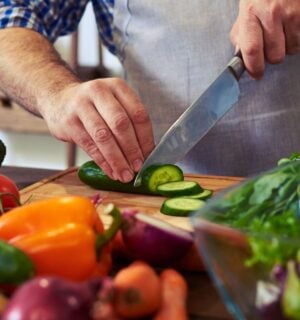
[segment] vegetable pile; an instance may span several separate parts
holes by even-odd
[[[300,205],[300,154],[295,153],[289,158],[281,159],[275,169],[246,182],[229,192],[212,206],[210,211],[213,221],[241,230],[246,234],[251,251],[251,257],[245,261],[246,266],[250,267],[256,264],[262,265],[270,274],[270,281],[259,281],[257,285],[257,293],[256,304],[261,314],[263,319],[300,319]]]
[[[188,291],[186,282],[179,269],[203,270],[202,262],[194,245],[193,234],[141,213],[128,209],[120,210],[112,204],[98,207],[102,197],[95,195],[92,199],[79,196],[63,196],[21,204],[19,191],[13,181],[0,175],[0,207],[2,215],[0,219],[0,320],[14,320],[17,314],[19,320],[38,319],[48,320],[81,319],[101,320],[106,319],[112,320],[149,318],[157,320],[172,319],[184,320],[188,318],[186,303]],[[212,192],[201,188],[196,182],[185,182],[181,168],[172,165],[150,167],[144,177],[144,183],[139,192],[176,198],[193,196],[195,201],[210,197]],[[110,180],[101,173],[100,168],[90,162],[79,169],[80,178],[94,186],[102,188],[103,184],[110,190],[137,193],[133,186]],[[127,258],[122,268],[117,271],[111,269],[118,250]],[[101,219],[101,215],[109,215],[113,218],[110,226],[105,230]],[[6,150],[4,144],[0,142],[0,163],[4,158]],[[100,171],[101,181],[95,179]],[[160,267],[159,273],[154,267]]]
[[[170,266],[175,259],[183,258],[188,252],[193,242],[190,234],[163,223],[163,227],[155,220],[148,221],[142,214],[125,211],[121,212],[112,204],[107,205],[100,214],[109,214],[114,218],[108,230],[104,230],[100,215],[91,199],[77,196],[65,196],[32,202],[11,210],[0,217],[0,292],[5,293],[10,298],[3,308],[2,320],[12,320],[17,311],[21,320],[25,320],[33,318],[46,320],[59,319],[91,319],[95,320],[110,319],[138,319],[150,316],[154,319],[165,319],[179,311],[182,315],[182,319],[187,319],[186,303],[187,293],[187,285],[180,273]],[[135,249],[140,238],[148,232],[148,241],[132,257],[133,262],[117,272],[116,276],[111,276],[112,259],[111,252],[115,235],[123,229],[125,247],[130,252]],[[151,264],[137,259],[141,250],[152,251]],[[152,266],[155,262],[161,266],[166,265],[159,276]],[[160,252],[155,246],[163,239],[169,241]],[[170,303],[169,296],[176,298],[180,303]],[[125,226],[129,221],[135,228],[130,231],[130,225]],[[174,291],[174,283],[180,286]],[[29,303],[27,298],[30,293]]]

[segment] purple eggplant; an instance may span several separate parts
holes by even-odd
[[[25,283],[16,290],[4,311],[1,320],[31,320],[35,319],[50,320],[84,320],[90,319],[90,313],[100,287],[101,287],[101,280],[97,279],[79,283],[70,282],[56,277],[37,277]]]

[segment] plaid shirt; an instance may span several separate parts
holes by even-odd
[[[36,31],[44,35],[53,43],[59,37],[70,33],[76,30],[80,20],[84,12],[86,6],[89,0],[59,0],[55,1],[49,0],[0,0],[0,28],[13,27],[25,27]],[[116,51],[112,35],[112,27],[114,0],[92,0],[97,24],[100,36],[103,42],[113,54]]]

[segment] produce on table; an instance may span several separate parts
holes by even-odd
[[[139,319],[143,317],[153,315],[158,310],[161,305],[162,300],[161,297],[161,283],[159,278],[154,269],[144,262],[139,261],[135,261],[127,267],[120,270],[114,278],[114,289],[115,287],[114,306],[117,314],[124,318],[135,318]]]
[[[188,316],[186,306],[187,299],[188,293],[188,288],[185,280],[182,275],[173,269],[164,269],[160,275],[161,283],[162,298],[162,302],[159,310],[154,316],[153,320],[167,320],[171,319],[182,320],[188,320]]]
[[[171,181],[180,181],[184,179],[182,170],[178,167],[174,165],[170,165],[152,166],[146,169],[142,179],[142,185],[138,187],[134,187],[133,182],[125,183],[118,181],[110,179],[97,164],[93,161],[89,161],[80,166],[78,172],[78,176],[81,181],[86,184],[96,189],[107,190],[129,193],[142,194],[157,194],[156,188],[160,184]]]
[[[189,181],[185,180],[186,181],[170,182],[161,184],[157,186],[157,192],[164,196],[169,197],[173,197],[189,195],[195,194],[199,193],[203,191],[203,189],[197,182],[193,181]]]
[[[210,213],[214,222],[221,223],[241,230],[246,233],[251,252],[251,257],[245,261],[246,266],[251,267],[258,264],[269,270],[272,281],[258,281],[257,288],[256,306],[264,319],[300,319],[300,205],[300,163],[298,155],[284,161],[279,161],[279,166],[273,170],[257,177],[232,190],[219,202],[211,206]],[[215,215],[213,213],[223,213]]]
[[[186,319],[182,316],[187,313],[186,307],[187,285],[182,275],[173,269],[162,270],[160,277],[150,265],[140,261],[135,261],[117,272],[114,276],[106,276],[87,280],[79,283],[53,276],[36,277],[19,286],[14,292],[8,302],[5,298],[0,299],[0,312],[1,320],[26,320],[30,319],[59,320],[71,319],[102,320],[147,319],[167,320],[172,319]],[[177,316],[173,317],[175,311]]]
[[[175,227],[168,223],[136,211],[127,209],[122,211],[122,222],[121,231],[123,240],[127,250],[130,254],[132,258],[142,260],[157,266],[169,266],[183,258],[187,253],[193,243],[193,238],[191,233],[180,228]]]
[[[117,314],[115,309],[114,306],[114,299],[115,291],[113,279],[112,277],[105,277],[101,279],[101,287],[99,291],[97,293],[97,298],[93,306],[90,315],[91,313],[91,318],[94,320],[122,320],[118,314]]]
[[[8,211],[16,207],[20,206],[20,196],[18,188],[14,182],[14,181],[7,177],[3,175],[0,175],[0,214]]]
[[[17,285],[29,279],[34,276],[35,270],[33,263],[29,257],[23,252],[19,249],[15,247],[4,241],[0,240],[0,284],[11,285]]]
[[[213,196],[213,191],[209,189],[203,189],[201,192],[193,194],[181,196],[185,198],[190,198],[195,199],[206,200]]]
[[[142,181],[142,185],[138,187],[134,187],[133,182],[124,183],[110,179],[94,161],[88,161],[81,166],[78,171],[78,176],[82,182],[96,189],[108,190],[113,191],[137,194],[150,194],[176,198],[175,200],[170,201],[170,206],[168,198],[162,205],[160,213],[177,216],[187,216],[192,212],[200,208],[203,204],[203,200],[207,199],[212,196],[212,191],[203,189],[198,182],[186,180],[184,182],[184,176],[182,171],[178,166],[170,164],[154,165],[148,167],[143,174]],[[183,196],[187,198],[191,198],[196,200],[184,200],[178,199],[175,197],[182,198]]]
[[[37,277],[27,282],[16,290],[10,301],[8,303],[2,315],[1,320],[16,320],[40,319],[47,320],[77,320],[90,319],[90,314],[93,304],[96,299],[96,295],[101,286],[101,279],[95,279],[80,283],[71,282],[55,277]]]
[[[183,197],[176,197],[172,198],[169,198],[164,201],[160,209],[161,212],[167,215],[176,216],[181,216],[185,217],[189,215],[193,212],[199,209],[204,205],[205,205],[205,201],[200,199],[196,199]]]
[[[108,205],[109,213],[113,218],[113,222],[110,228],[105,231],[96,209],[89,198],[74,196],[64,196],[34,202],[14,209],[7,214],[0,217],[0,239],[4,240],[20,249],[32,259],[35,269],[37,275],[54,275],[62,277],[66,279],[80,281],[99,275],[106,275],[110,269],[111,265],[111,259],[110,248],[107,244],[114,236],[118,229],[121,223],[121,216],[119,210],[112,205]]]

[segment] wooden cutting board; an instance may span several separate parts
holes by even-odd
[[[92,188],[82,183],[77,176],[77,172],[78,168],[74,167],[64,171],[58,174],[45,179],[25,188],[21,192],[21,199],[22,203],[27,202],[31,202],[58,196],[71,195],[78,195],[90,197],[95,195],[98,193],[103,199],[103,205],[109,203],[113,203],[120,208],[135,208],[142,212],[148,214],[182,228],[187,229],[191,229],[189,218],[181,217],[173,217],[160,213],[160,206],[165,198],[157,196],[152,196],[132,194],[98,190]],[[214,190],[215,194],[221,190],[239,183],[243,179],[236,177],[214,176],[203,175],[185,174],[185,180],[193,180],[198,182],[204,188],[210,189]],[[110,223],[109,217],[103,217],[103,221],[106,226]]]

